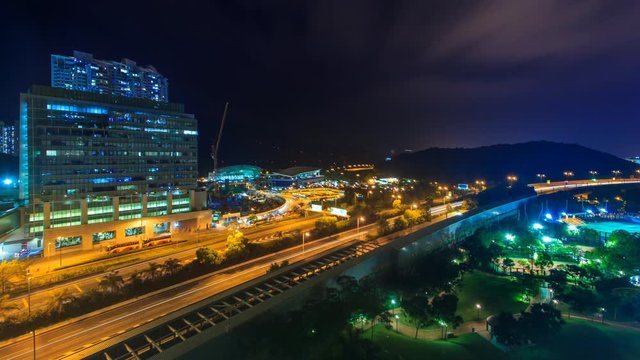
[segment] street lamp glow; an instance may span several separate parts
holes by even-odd
[[[506,234],[505,235],[506,240],[510,241],[514,241],[515,239],[515,235],[508,233]]]
[[[598,210],[602,213],[607,213],[608,212],[605,208],[601,208]]]
[[[546,213],[545,216],[546,219],[551,220],[553,219],[552,215],[550,213]]]
[[[8,186],[13,184],[13,180],[9,178],[5,178],[3,181],[3,184]]]
[[[543,236],[542,239],[543,242],[548,243],[554,240],[551,237],[547,236]]]
[[[588,212],[586,213],[593,214],[593,211],[590,209],[589,209],[585,211]]]
[[[578,229],[576,225],[572,224],[571,223],[568,227],[568,230],[571,231],[577,231]]]
[[[475,305],[477,309],[481,309],[481,305],[479,304],[477,304]]]
[[[534,230],[542,230],[543,228],[543,226],[539,223],[534,223],[532,226]]]

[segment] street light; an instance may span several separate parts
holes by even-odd
[[[480,312],[481,308],[482,308],[480,304],[476,304],[475,306],[477,310],[477,320],[480,320]]]
[[[398,328],[398,324],[400,316],[397,314],[395,314],[394,319],[395,317],[396,325],[396,329],[397,333],[399,331]]]
[[[58,247],[59,257],[59,267],[62,267],[62,237],[58,236],[60,237],[57,237],[56,242]]]
[[[569,177],[573,177],[574,175],[573,171],[564,171],[563,174],[564,175],[566,180],[568,180]]]
[[[30,286],[31,280],[31,275],[29,269],[27,269],[26,273],[28,289],[28,317],[30,324],[31,322],[32,329],[32,333],[33,355],[33,359],[35,360],[36,358],[36,351],[35,326],[32,322],[31,313],[31,284]]]
[[[50,271],[51,266],[50,259],[51,255],[50,246],[53,244],[49,241],[47,244],[47,257],[48,267],[48,271]]]
[[[303,232],[302,235],[302,251],[303,255],[305,251],[305,237],[310,235],[310,233],[308,232]]]
[[[545,177],[546,179],[546,175],[542,173],[540,173],[536,174],[536,175],[540,181],[541,182],[545,181],[544,180]]]
[[[359,234],[360,221],[365,221],[365,218],[361,216],[357,217],[357,234]]]

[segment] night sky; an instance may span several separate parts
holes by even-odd
[[[535,140],[548,140],[577,143],[621,156],[640,154],[637,141],[640,110],[640,2],[576,1],[332,1],[181,1],[77,1],[12,1],[4,4],[0,17],[2,40],[0,95],[0,120],[18,119],[18,95],[32,84],[50,84],[50,53],[71,54],[74,49],[93,53],[96,58],[119,60],[125,56],[143,65],[152,64],[170,80],[170,101],[183,103],[199,119],[201,174],[210,167],[209,148],[218,128],[225,100],[232,102],[221,150],[223,164],[248,163],[273,166],[382,159],[388,152],[435,147],[464,147]]]

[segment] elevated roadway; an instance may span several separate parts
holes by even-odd
[[[635,184],[640,183],[640,178],[614,178],[610,179],[597,179],[571,180],[541,183],[536,183],[528,184],[528,186],[533,188],[537,194],[546,194],[561,191],[574,190],[574,189],[598,186],[628,184]]]

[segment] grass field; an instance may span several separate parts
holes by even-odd
[[[635,360],[640,358],[640,331],[615,327],[585,320],[572,319],[567,321],[558,335],[548,343],[544,345],[518,349],[509,353],[509,359],[520,360],[539,360],[574,359],[588,360],[595,359]]]
[[[517,280],[511,280],[510,278],[497,276],[477,271],[464,274],[462,285],[458,289],[457,294],[459,298],[458,312],[464,321],[471,321],[476,319],[478,313],[476,308],[476,304],[481,304],[480,318],[484,319],[488,316],[503,311],[517,313],[526,308],[528,304],[517,300],[524,289]]]
[[[387,330],[381,326],[377,326],[374,333],[374,341],[381,349],[381,355],[382,359],[394,360],[399,359],[405,360],[432,359],[460,360],[467,359],[482,360],[486,359],[497,360],[507,359],[504,353],[499,350],[477,334],[469,334],[461,336],[457,338],[446,340],[418,340]]]

